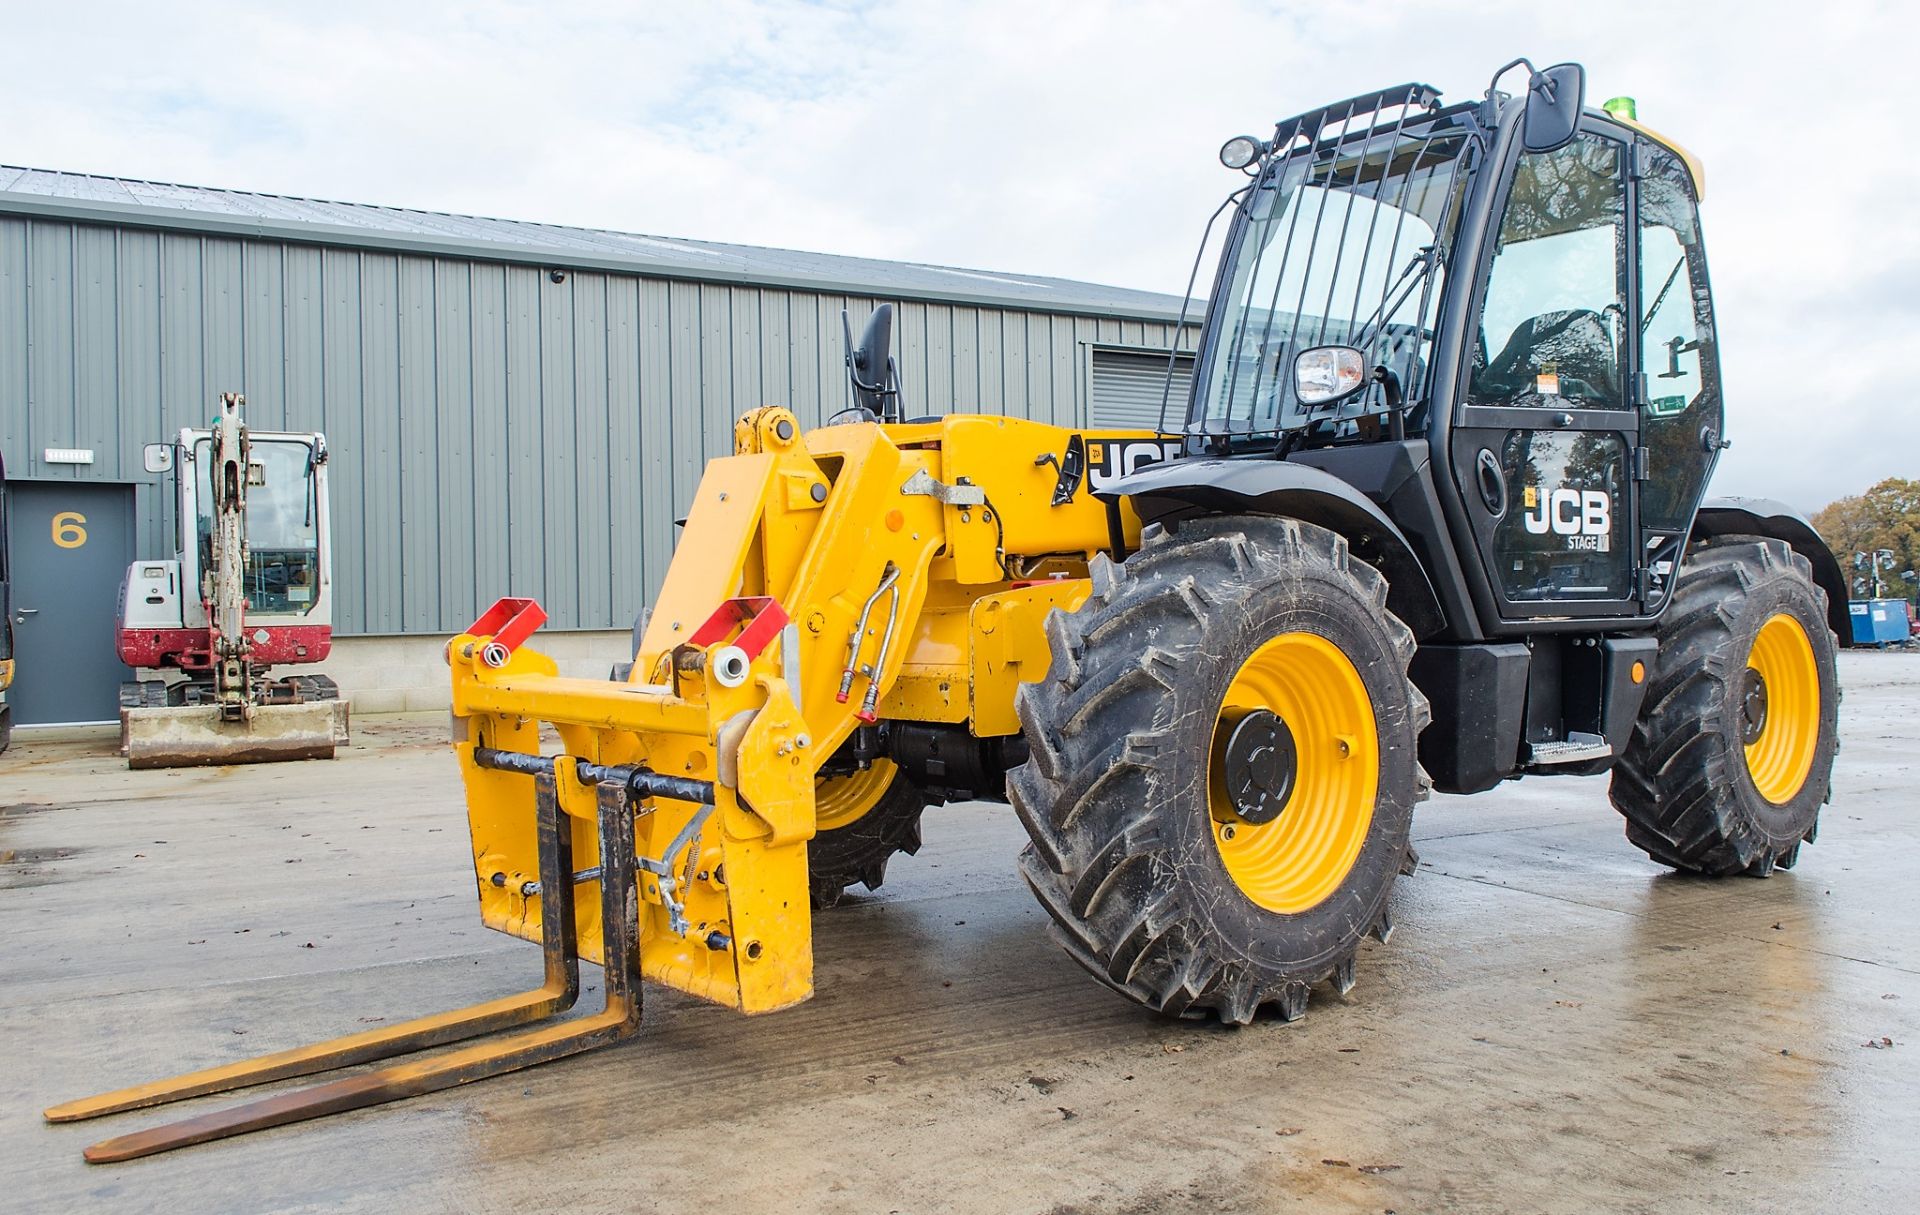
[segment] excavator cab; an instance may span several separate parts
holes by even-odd
[[[275,622],[309,628],[330,623],[330,571],[323,570],[321,533],[326,495],[326,443],[321,434],[251,434],[246,501],[246,559],[242,579],[248,617],[258,623]],[[203,604],[211,601],[218,568],[216,549],[218,494],[212,479],[217,468],[210,433],[194,431],[181,436],[187,474],[179,477],[179,519],[193,519],[195,544],[181,546],[183,584],[200,587],[199,603],[187,603],[189,622],[204,622]]]

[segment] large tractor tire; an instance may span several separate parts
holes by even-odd
[[[1814,840],[1837,746],[1838,683],[1825,594],[1813,581],[1809,562],[1779,540],[1739,539],[1695,549],[1683,561],[1675,598],[1660,627],[1658,655],[1639,720],[1611,778],[1611,799],[1626,821],[1626,837],[1655,860],[1677,869],[1710,875],[1745,873],[1761,876],[1796,864],[1800,844]]]
[[[822,777],[815,787],[817,830],[808,847],[811,902],[817,910],[836,905],[847,888],[859,881],[872,891],[882,885],[888,860],[896,853],[916,854],[921,844],[920,815],[933,799],[888,760],[876,760],[866,769],[842,775]]]
[[[1109,987],[1162,1013],[1245,1023],[1270,1004],[1288,1021],[1304,1013],[1310,986],[1331,978],[1341,994],[1351,988],[1357,947],[1370,931],[1384,942],[1391,928],[1387,898],[1397,874],[1411,871],[1410,817],[1427,786],[1415,755],[1429,706],[1406,675],[1415,639],[1386,606],[1387,582],[1331,531],[1290,519],[1205,516],[1145,531],[1141,550],[1121,564],[1095,559],[1092,596],[1080,610],[1048,620],[1053,663],[1045,680],[1021,688],[1017,704],[1032,758],[1009,775],[1009,797],[1032,838],[1020,865],[1067,952]]]

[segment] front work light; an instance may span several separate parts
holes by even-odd
[[[1222,164],[1231,169],[1244,169],[1255,161],[1263,150],[1262,142],[1250,136],[1243,135],[1232,138],[1222,145],[1219,155]]]
[[[1296,398],[1302,406],[1308,408],[1336,403],[1352,396],[1366,385],[1369,379],[1363,351],[1350,346],[1330,345],[1307,349],[1296,358],[1294,369]]]

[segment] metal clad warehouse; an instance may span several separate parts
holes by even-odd
[[[324,430],[331,446],[338,633],[448,635],[504,592],[538,596],[557,630],[625,628],[664,575],[675,530],[707,458],[729,451],[735,416],[762,403],[789,404],[810,424],[846,404],[841,309],[859,326],[877,301],[899,306],[896,345],[908,415],[972,409],[1065,423],[1150,424],[1180,300],[1085,283],[0,167],[0,446],[11,478],[134,482],[139,556],[169,552],[173,527],[163,479],[141,471],[140,447],[207,419],[219,391],[244,391],[253,427]],[[47,463],[48,448],[91,453],[91,463]]]

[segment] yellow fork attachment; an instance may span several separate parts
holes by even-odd
[[[642,1009],[638,957],[633,800],[649,794],[644,770],[618,770],[515,755],[522,768],[534,772],[540,883],[524,894],[541,899],[545,981],[538,989],[473,1006],[60,1105],[44,1111],[49,1122],[74,1121],[312,1074],[419,1051],[554,1017],[572,1007],[580,990],[573,904],[573,883],[593,877],[573,871],[571,831],[560,810],[556,780],[597,778],[601,931],[605,946],[605,1009],[593,1016],[540,1026],[438,1055],[306,1087],[96,1143],[83,1153],[90,1163],[116,1162],[418,1095],[522,1069],[627,1038],[639,1029]]]

